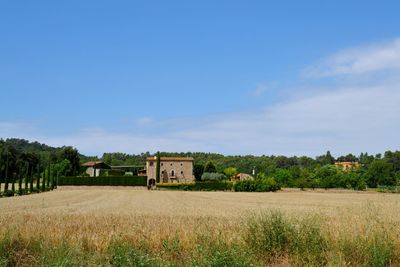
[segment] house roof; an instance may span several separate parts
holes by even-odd
[[[360,163],[356,162],[335,162],[336,165],[357,165]]]
[[[99,167],[103,169],[110,169],[111,167],[102,161],[88,161],[90,162],[83,163],[82,166],[87,167]]]
[[[195,160],[191,157],[160,157],[160,161],[192,161]],[[152,157],[147,157],[146,161],[154,161],[156,160],[156,156]]]

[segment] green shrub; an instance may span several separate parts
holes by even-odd
[[[102,176],[98,177],[59,177],[59,186],[66,185],[77,185],[75,186],[83,185],[92,186],[90,185],[97,186],[147,186],[147,177],[143,176]]]
[[[328,242],[324,237],[321,231],[321,224],[319,219],[314,217],[307,218],[295,223],[295,229],[294,233],[291,238],[290,245],[290,252],[293,256],[292,255],[293,260],[297,265],[304,266],[317,265],[321,266],[326,264],[327,260],[326,252],[328,249]]]
[[[207,172],[202,174],[201,179],[203,181],[221,181],[226,180],[226,176],[224,174],[220,173],[209,173]]]
[[[120,267],[130,266],[134,267],[139,266],[163,266],[160,260],[151,258],[145,253],[139,250],[128,244],[121,242],[114,242],[109,248],[108,252],[109,256],[109,264],[112,266],[122,266]]]
[[[289,249],[289,241],[294,232],[294,227],[288,221],[279,211],[273,211],[268,213],[264,213],[257,216],[251,218],[248,224],[247,234],[245,237],[247,244],[255,251],[259,253],[264,253],[270,256],[276,256],[286,254]]]
[[[11,190],[12,191],[9,190],[4,192],[3,191],[3,196],[8,197],[14,196],[15,195],[13,191]]]
[[[234,191],[239,192],[263,192],[276,191],[280,189],[280,187],[275,181],[273,178],[270,177],[265,179],[259,180],[251,180],[237,181],[234,185],[233,187]]]
[[[182,183],[161,183],[157,184],[157,187],[160,188],[175,190],[194,191],[231,191],[233,186],[232,182],[225,181],[221,182],[213,182],[207,181],[209,182],[204,182]]]
[[[0,266],[30,266],[36,263],[35,256],[38,252],[39,248],[38,243],[33,240],[25,240],[18,235],[14,235],[9,233],[7,233],[1,237],[0,242]]]
[[[266,255],[270,260],[279,257],[289,256],[295,265],[306,266],[321,266],[325,265],[327,261],[327,257],[325,252],[328,248],[327,242],[322,234],[320,225],[315,218],[310,218],[299,221],[291,220],[278,211],[272,211],[254,216],[249,220],[247,230],[245,236],[245,240],[248,245],[255,253]]]
[[[378,192],[389,193],[389,192],[392,193],[400,193],[400,186],[378,186],[377,189],[374,190]]]
[[[347,238],[341,241],[340,246],[340,250],[344,259],[349,265],[360,266],[372,266],[381,267],[390,265],[391,261],[394,260],[395,254],[395,247],[392,240],[387,236],[381,233],[375,233],[370,237],[362,236],[358,236],[354,238]]]

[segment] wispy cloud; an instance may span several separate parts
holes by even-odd
[[[136,122],[137,125],[142,126],[149,125],[154,122],[153,118],[149,117],[139,117],[141,118],[137,118],[135,122]]]
[[[277,87],[279,83],[277,82],[272,82],[268,83],[261,83],[257,84],[255,89],[251,92],[251,95],[255,97],[258,97],[272,90]]]
[[[305,74],[310,77],[328,77],[342,75],[359,75],[382,71],[400,70],[400,38],[392,41],[349,49],[337,53],[325,59],[320,63],[306,69]]]
[[[256,97],[260,96],[268,90],[268,87],[265,85],[257,85],[256,89],[252,92],[252,95]]]

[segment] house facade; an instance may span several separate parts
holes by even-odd
[[[336,162],[335,165],[339,167],[344,171],[349,171],[354,170],[360,168],[360,164],[357,162]]]
[[[195,182],[195,178],[193,174],[193,158],[179,157],[160,157],[160,182],[163,183]],[[156,177],[157,161],[157,157],[148,157],[146,160],[146,168],[148,180],[148,185],[155,183]]]

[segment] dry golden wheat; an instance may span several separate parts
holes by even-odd
[[[150,191],[127,187],[64,187],[50,192],[0,199],[0,236],[12,231],[27,239],[41,239],[49,245],[58,245],[63,242],[73,245],[78,245],[90,251],[102,252],[107,248],[112,240],[122,238],[135,245],[145,240],[150,250],[157,251],[162,249],[165,240],[179,239],[180,250],[187,251],[194,247],[202,235],[220,236],[227,244],[240,242],[241,234],[249,214],[267,210],[279,210],[293,218],[313,216],[323,220],[324,232],[330,239],[335,240],[344,234],[351,236],[367,235],[377,228],[382,227],[396,237],[400,237],[400,195],[369,192],[356,192],[341,190],[326,191],[322,190],[308,191],[288,190],[272,193],[197,192],[167,191]],[[400,249],[400,241],[395,246]]]

